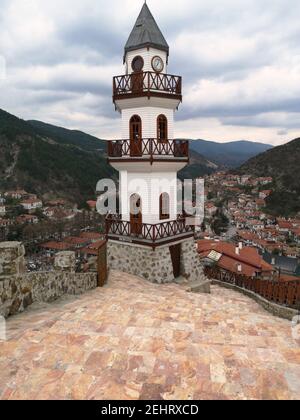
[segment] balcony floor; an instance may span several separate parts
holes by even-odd
[[[179,400],[197,399],[261,400],[300,399],[300,340],[293,336],[290,322],[271,316],[252,300],[236,292],[213,286],[211,295],[201,295],[186,292],[184,287],[175,284],[165,285],[155,285],[125,273],[112,272],[107,285],[102,289],[97,289],[77,298],[70,297],[8,319],[9,341],[0,341],[0,398],[4,400],[33,399],[125,400],[150,399]]]

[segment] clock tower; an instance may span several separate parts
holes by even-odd
[[[182,101],[182,80],[180,76],[168,74],[169,46],[145,2],[125,46],[123,61],[125,68],[125,74],[113,78],[113,102],[122,119],[122,139],[108,142],[108,158],[110,163],[119,173],[119,191],[120,207],[118,215],[108,214],[106,221],[106,231],[108,239],[108,263],[110,268],[141,276],[152,282],[163,283],[171,282],[181,276],[192,280],[199,280],[203,275],[194,241],[194,226],[189,225],[184,215],[178,211],[177,173],[189,163],[189,142],[174,140],[174,115]]]

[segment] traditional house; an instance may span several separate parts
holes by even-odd
[[[37,217],[34,215],[24,214],[26,215],[21,215],[16,218],[17,225],[18,224],[37,224],[39,221],[38,217]]]
[[[258,184],[263,185],[267,185],[273,182],[273,178],[271,177],[260,177],[256,179],[258,183]]]
[[[217,209],[217,208],[214,203],[210,202],[206,202],[205,205],[205,210],[206,216],[207,214],[210,218],[211,217],[216,213]]]
[[[4,193],[4,196],[10,198],[19,200],[28,195],[28,193],[26,191],[22,190],[17,190],[13,191],[8,191]]]
[[[261,191],[259,194],[259,198],[263,200],[264,200],[272,194],[272,190],[263,190],[265,191]]]
[[[221,269],[237,274],[244,275],[248,277],[259,277],[263,279],[273,279],[276,271],[272,265],[267,263],[259,254],[256,248],[248,247],[244,247],[241,243],[237,246],[231,243],[207,240],[200,240],[198,243],[198,252],[202,260],[205,265],[215,265]]]
[[[34,211],[43,207],[43,204],[41,200],[39,199],[29,199],[27,200],[21,201],[21,205],[24,209],[25,210],[30,212]]]

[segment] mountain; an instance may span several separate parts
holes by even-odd
[[[179,172],[179,178],[183,180],[184,179],[193,179],[216,172],[219,168],[217,164],[208,160],[202,155],[190,148],[190,162],[188,166]]]
[[[107,142],[82,132],[58,127],[38,121],[24,121],[0,109],[0,190],[11,189],[19,187],[32,193],[36,193],[45,198],[60,197],[66,198],[73,202],[79,203],[89,198],[94,197],[96,184],[102,178],[112,178],[117,179],[117,174],[108,163],[106,154]],[[198,153],[192,150],[190,165],[180,173],[181,178],[192,178],[211,173],[217,169],[217,165],[210,162]]]
[[[76,146],[86,151],[95,151],[106,152],[107,144],[105,140],[100,140],[97,138],[77,130],[71,130],[44,123],[40,121],[30,120],[28,123],[42,135],[46,137],[55,139],[56,142],[62,144],[67,144]]]
[[[87,151],[100,151],[106,153],[107,146],[107,142],[77,130],[70,130],[44,123],[39,121],[32,120],[28,122],[31,126],[39,131],[39,133],[49,138],[54,138],[57,143],[64,144],[71,144]],[[184,170],[179,173],[180,178],[185,179],[183,178],[190,179],[206,175],[218,170],[218,165],[209,161],[199,153],[191,149],[190,152],[190,164]]]
[[[245,162],[251,158],[272,148],[273,146],[266,144],[247,141],[240,141],[225,143],[219,143],[211,141],[199,140],[192,140],[190,143],[192,149],[203,155],[205,158],[210,160],[221,166],[229,168],[235,168],[241,166]]]
[[[106,140],[100,140],[97,138],[82,132],[58,127],[38,121],[31,120],[33,121],[28,121],[31,125],[39,130],[39,132],[49,137],[55,137],[56,141],[67,144],[72,144],[88,151],[93,151],[98,150],[106,152],[107,144]],[[218,165],[209,161],[199,153],[191,149],[190,152],[190,164],[179,174],[181,178],[193,178],[212,173],[218,169]]]
[[[108,165],[104,151],[105,143],[85,134],[38,123],[31,124],[16,117],[0,109],[0,189],[6,189],[20,187],[45,197],[60,196],[67,198],[74,202],[80,202],[95,195],[95,189],[98,179],[116,177],[114,170]],[[91,143],[96,145],[92,151]],[[84,143],[86,137],[88,144]]]
[[[250,174],[257,176],[270,176],[274,178],[274,191],[267,201],[267,206],[271,213],[277,215],[288,216],[293,215],[300,211],[300,137],[284,145],[276,147],[251,159],[239,168],[239,173]]]

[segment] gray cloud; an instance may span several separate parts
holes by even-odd
[[[171,49],[169,73],[183,74],[185,95],[184,103],[177,116],[188,138],[190,134],[188,121],[192,119],[197,126],[201,138],[202,122],[210,118],[213,122],[207,132],[215,140],[221,131],[215,131],[216,126],[222,127],[227,138],[230,127],[237,127],[231,135],[244,137],[243,132],[253,128],[251,134],[255,141],[265,135],[267,140],[282,141],[281,136],[288,130],[292,137],[300,128],[300,54],[299,31],[300,4],[299,0],[225,0],[221,2],[217,0],[179,0],[175,2],[152,0],[149,5],[168,41]],[[69,0],[46,2],[42,0],[1,0],[0,21],[0,51],[7,61],[7,79],[0,82],[0,107],[27,118],[41,119],[62,125],[83,129],[103,137],[119,135],[116,121],[119,117],[114,111],[111,99],[111,79],[114,74],[122,74],[122,60],[123,48],[141,6],[141,1],[115,0],[108,3],[103,0]]]

